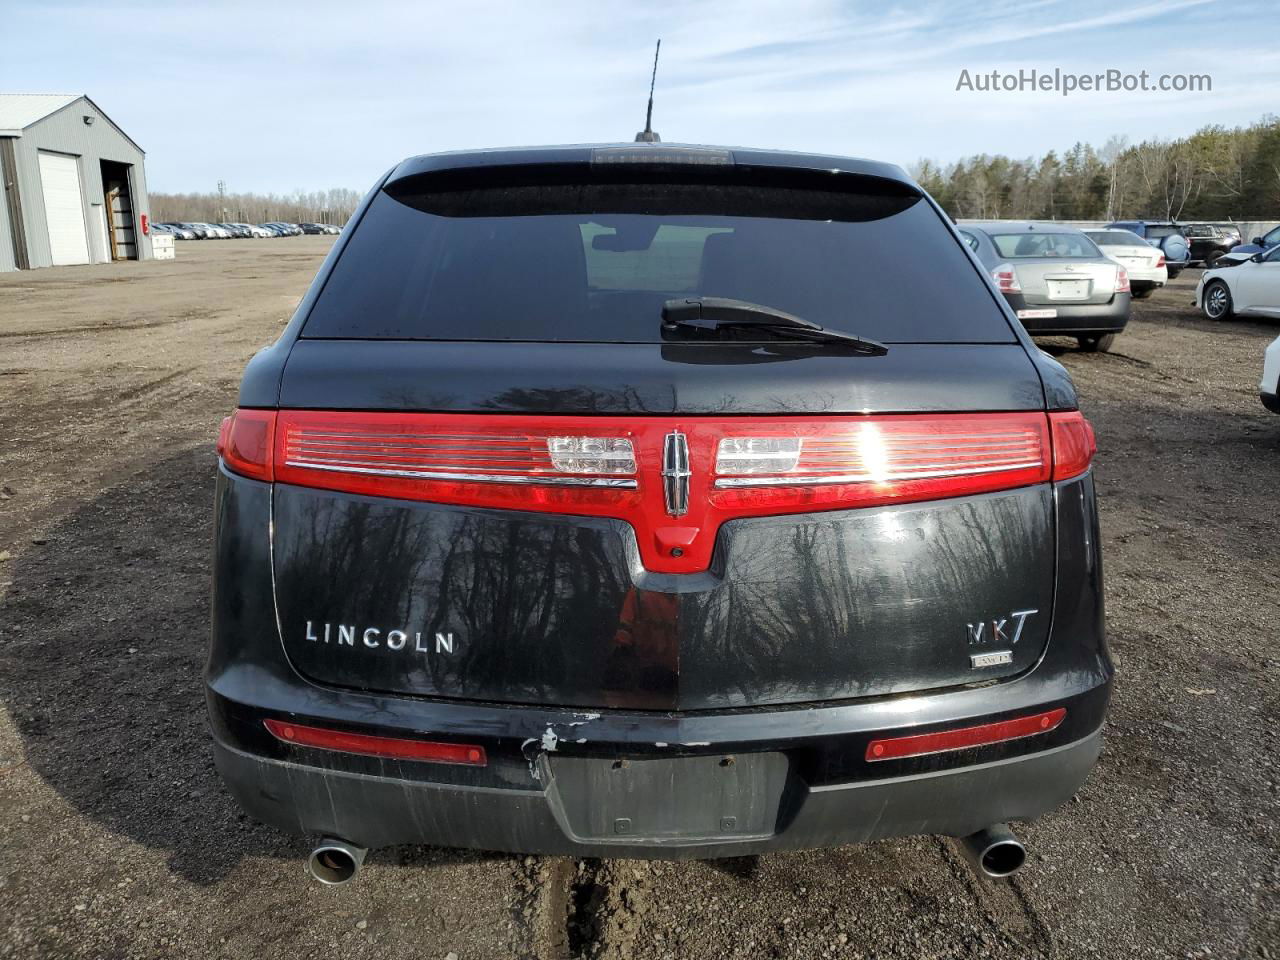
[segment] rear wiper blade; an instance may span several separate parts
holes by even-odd
[[[672,327],[680,326],[714,331],[726,327],[758,327],[783,336],[813,342],[837,343],[868,355],[881,356],[887,354],[889,348],[878,341],[823,327],[813,322],[768,306],[730,298],[706,297],[691,297],[667,300],[662,311],[662,324]]]

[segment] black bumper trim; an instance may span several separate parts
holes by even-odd
[[[313,767],[256,756],[215,741],[216,765],[237,799],[252,816],[289,832],[332,835],[369,848],[409,843],[552,855],[684,859],[709,858],[867,842],[887,837],[924,834],[962,836],[999,821],[1032,819],[1065,803],[1082,786],[1101,749],[1100,729],[1079,740],[1050,750],[987,763],[893,778],[814,787],[799,783],[778,828],[769,836],[679,839],[636,836],[586,840],[571,836],[553,784],[534,791],[420,782]]]

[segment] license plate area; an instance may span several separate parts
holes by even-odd
[[[664,842],[679,843],[726,841],[769,837],[778,832],[791,766],[785,753],[770,753],[648,759],[587,758],[544,754],[539,763],[549,780],[547,797],[566,832],[576,840],[616,844]]]
[[[1049,299],[1054,300],[1082,300],[1089,298],[1091,285],[1089,280],[1085,279],[1059,280],[1055,279],[1047,279],[1047,283]]]

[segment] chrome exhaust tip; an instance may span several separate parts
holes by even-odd
[[[1024,865],[1026,858],[1026,849],[1006,824],[995,824],[958,840],[960,849],[975,871],[980,875],[992,878],[1001,878],[1013,875]]]
[[[367,848],[358,847],[341,840],[333,838],[324,838],[312,852],[308,860],[307,868],[312,877],[321,883],[328,885],[342,885],[353,879],[360,869],[367,853]]]

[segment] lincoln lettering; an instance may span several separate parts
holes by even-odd
[[[436,632],[433,637],[420,631],[397,629],[384,630],[377,627],[360,628],[354,625],[332,624],[328,622],[318,623],[308,620],[306,624],[305,639],[312,642],[351,647],[362,646],[369,649],[385,648],[394,651],[406,650],[423,654],[438,653],[455,653],[455,636],[453,632]]]

